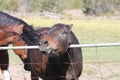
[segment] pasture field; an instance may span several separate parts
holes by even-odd
[[[39,26],[43,27],[45,26],[49,26],[49,27],[57,23],[73,24],[72,31],[74,32],[78,39],[81,44],[87,44],[104,43],[115,43],[120,42],[120,20],[103,19],[89,19],[73,20],[67,20],[51,19],[45,19],[37,18],[33,19],[23,18],[23,20],[24,20],[30,24],[33,24],[34,27]],[[120,55],[118,49],[119,51],[120,47],[112,47],[108,48],[98,48],[98,53],[102,53],[100,54],[103,55],[102,61],[103,60],[109,59],[111,60],[115,59],[119,59]],[[83,59],[87,60],[85,59],[92,60],[90,59],[94,60],[95,52],[92,51],[95,51],[95,48],[88,48],[88,50],[84,49],[82,50],[86,52],[83,52],[83,55],[85,55],[85,58]],[[109,52],[109,56],[108,54]],[[111,57],[112,55],[112,59]],[[115,54],[117,55],[114,55]]]
[[[55,24],[58,23],[73,24],[72,31],[74,32],[78,39],[81,44],[87,44],[104,43],[115,43],[120,42],[120,20],[118,19],[87,19],[75,20],[71,20],[63,19],[65,20],[59,19],[48,19],[39,17],[35,18],[25,18],[24,16],[23,20],[30,24],[31,24],[35,27],[39,26],[43,27],[45,26],[50,27]],[[92,48],[83,48],[83,58],[84,64],[83,69],[83,73],[80,79],[81,80],[120,80],[120,46],[116,47],[112,47]],[[12,51],[10,49],[10,63],[22,63],[18,57],[19,56],[14,55]]]

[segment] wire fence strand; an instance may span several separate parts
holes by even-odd
[[[108,74],[113,73],[115,73],[115,75],[119,75],[119,71],[113,71],[115,70],[109,66],[113,66],[114,65],[109,65],[106,63],[120,63],[120,60],[116,60],[112,61],[114,60],[104,61],[99,60],[100,54],[98,50],[99,47],[107,47],[116,46],[120,46],[120,43],[103,43],[99,44],[79,44],[71,45],[70,48],[76,48],[80,47],[85,48],[95,48],[96,60],[97,61],[83,61],[84,66],[84,70],[86,69],[87,71],[87,67],[89,70],[88,71],[92,71],[92,73],[94,73],[96,74],[88,75],[87,76],[85,71],[85,74],[83,70],[83,72],[79,80],[83,79],[86,80],[97,80],[95,79],[100,80],[106,80],[106,76],[105,76],[106,74],[102,71],[105,69],[102,69],[107,67],[110,73]],[[25,64],[21,63],[10,63],[9,66],[13,66],[9,68],[12,69],[12,72],[10,73],[14,72],[13,69],[17,72],[15,73],[17,74],[11,74],[11,75],[12,78],[17,79],[24,80],[28,80],[32,79],[30,77],[30,73],[26,72],[23,68],[23,65]],[[39,46],[10,46],[8,47],[0,47],[0,50],[13,49],[32,49],[30,48],[35,49],[39,49]],[[73,64],[78,64],[78,62],[74,62],[76,63],[70,63]],[[90,68],[90,70],[88,67],[89,65],[89,68],[91,65],[92,69]],[[43,64],[41,63],[34,63],[35,64]],[[1,65],[9,65],[7,64],[0,64]],[[87,73],[88,74],[92,74],[88,72]],[[120,77],[117,77],[119,78],[115,78],[118,79],[120,78]],[[29,63],[29,64],[33,64],[33,63]],[[96,67],[99,69],[95,69]],[[15,70],[15,68],[19,68],[17,69]],[[52,64],[54,63],[49,63]],[[69,63],[64,63],[67,64]],[[20,75],[15,75],[18,74]],[[119,66],[118,69],[119,70]],[[95,71],[93,71],[94,69]]]

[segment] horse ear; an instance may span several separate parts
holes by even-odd
[[[69,29],[71,29],[73,25],[74,24],[69,24],[68,27],[69,25]]]

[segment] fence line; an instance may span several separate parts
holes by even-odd
[[[100,43],[98,44],[75,44],[68,46],[71,48],[80,48],[78,47],[85,48],[96,48],[96,55],[97,61],[93,62],[94,61],[90,62],[92,61],[84,61],[84,63],[88,63],[86,64],[91,63],[98,64],[95,66],[93,66],[89,65],[90,66],[91,66],[91,68],[86,68],[90,71],[91,71],[92,71],[92,78],[91,76],[87,74],[87,72],[84,73],[84,75],[83,73],[81,77],[84,79],[84,76],[86,80],[87,79],[91,80],[95,79],[104,80],[108,78],[109,79],[108,77],[104,76],[103,68],[103,64],[100,63],[107,63],[116,62],[120,62],[119,60],[113,61],[100,61],[100,60],[97,48],[100,47],[109,47],[116,46],[120,46],[120,43]],[[38,46],[9,46],[7,47],[0,47],[0,50],[15,49],[37,49],[40,47]],[[12,78],[16,78],[19,77],[17,78],[24,80],[22,79],[27,80],[28,80],[31,78],[27,76],[29,75],[26,76],[27,73],[24,73],[24,70],[23,73],[19,72],[22,74],[15,76],[17,75],[11,75]],[[23,63],[13,63],[8,65],[12,65],[17,66],[15,65],[20,65],[20,67],[23,67]],[[93,70],[90,70],[90,69],[94,68],[95,72],[94,70],[95,73],[93,73]],[[112,73],[112,68],[110,67],[107,68],[111,68],[111,73]],[[42,64],[40,63],[33,63],[36,64]],[[109,72],[110,76],[114,74],[110,74]],[[118,73],[114,73],[115,75]],[[29,64],[34,64],[32,63],[31,63]],[[87,64],[87,67],[89,66]],[[21,69],[22,68],[18,69],[21,70]],[[113,76],[112,80],[114,78]],[[93,67],[98,67],[96,68]],[[76,64],[75,62],[74,64]],[[3,65],[2,63],[1,65]],[[5,63],[4,65],[6,65]],[[93,77],[94,75],[94,78]]]
[[[100,43],[98,44],[82,44],[74,45],[70,45],[70,48],[75,48],[80,47],[84,48],[93,47],[107,47],[116,46],[120,46],[120,43]]]
[[[75,44],[68,46],[71,48],[76,48],[81,47],[82,48],[95,47],[107,47],[116,46],[120,46],[120,43],[101,43],[97,44]],[[10,46],[6,47],[0,47],[0,50],[15,49],[39,49],[39,46]]]

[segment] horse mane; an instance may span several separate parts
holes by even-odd
[[[64,26],[66,24],[58,23],[52,26],[53,27],[60,26]]]
[[[16,25],[22,25],[20,24],[24,25],[23,30],[23,31],[22,35],[21,35],[23,39],[24,39],[27,44],[32,45],[33,45],[34,42],[33,41],[37,40],[35,39],[35,35],[36,35],[33,27],[32,26],[27,24],[27,23],[20,19],[12,16],[4,12],[0,11],[0,27],[6,27],[10,25],[14,25],[12,26]],[[17,27],[18,26],[16,26],[16,27]]]
[[[72,44],[79,44],[79,42],[77,38],[73,32],[71,30],[71,36]]]
[[[33,29],[33,27],[27,24],[27,23],[20,19],[12,16],[8,14],[1,11],[0,12],[0,27],[6,27],[10,25],[19,25],[23,24],[25,28],[24,27],[24,32],[27,26],[31,29]]]
[[[25,22],[20,19],[19,19],[8,14],[1,11],[0,12],[0,26],[2,27],[6,27],[10,25],[14,25],[27,24]]]

